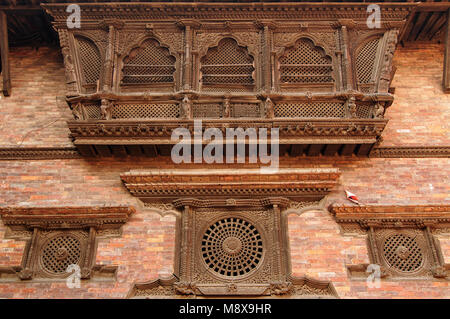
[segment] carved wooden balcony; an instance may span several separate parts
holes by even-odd
[[[68,89],[67,100],[75,118],[68,123],[75,144],[84,156],[168,155],[174,142],[170,139],[173,128],[184,127],[193,130],[195,120],[201,119],[203,128],[215,127],[224,130],[229,127],[279,128],[280,154],[301,155],[367,155],[380,138],[387,121],[384,117],[385,109],[394,102],[390,83],[395,69],[391,63],[398,36],[412,7],[407,4],[381,4],[381,28],[370,29],[367,24],[366,4],[331,4],[326,6],[297,3],[267,4],[253,4],[131,3],[127,4],[81,4],[82,20],[81,29],[67,29],[66,20],[68,15],[65,4],[43,5],[55,19],[65,62]]]

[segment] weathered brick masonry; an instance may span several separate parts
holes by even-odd
[[[117,283],[83,283],[81,289],[68,289],[64,283],[0,283],[0,298],[48,297],[63,298],[125,297],[134,281],[142,282],[170,272],[173,266],[175,230],[175,217],[166,217],[144,210],[122,185],[119,175],[131,169],[174,168],[196,167],[196,165],[173,165],[168,158],[150,159],[85,159],[30,161],[0,161],[0,206],[69,206],[134,205],[137,211],[124,226],[122,238],[100,240],[97,255],[97,264],[119,264]],[[24,146],[71,146],[65,122],[71,115],[64,105],[55,98],[64,95],[64,73],[59,49],[41,48],[37,51],[26,48],[12,49],[11,58],[13,97],[0,99],[0,145],[9,147]],[[341,298],[378,297],[395,298],[399,297],[414,298],[424,297],[437,298],[450,297],[449,281],[442,280],[382,282],[381,287],[369,289],[364,281],[351,281],[344,264],[368,263],[365,238],[343,236],[331,215],[317,211],[289,217],[289,230],[293,273],[332,281]],[[397,71],[393,85],[396,89],[396,99],[385,115],[390,121],[384,133],[384,145],[449,145],[450,97],[440,89],[443,49],[437,45],[401,48],[396,52]],[[339,187],[327,198],[328,202],[347,203],[342,190],[348,189],[357,194],[363,204],[450,204],[450,159],[415,158],[405,159],[365,158],[329,158],[321,157],[313,160],[315,167],[338,167],[342,172]],[[24,243],[4,238],[5,227],[0,225],[0,266],[12,266],[20,264]],[[313,167],[311,158],[296,158],[282,157],[280,167]],[[439,238],[446,263],[450,262],[450,239]],[[240,167],[232,164],[227,167]],[[225,167],[213,165],[209,167]]]

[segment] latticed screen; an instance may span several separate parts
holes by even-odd
[[[260,104],[258,103],[234,103],[236,104],[232,104],[232,117],[238,118],[239,117],[260,117],[261,115]]]
[[[332,72],[332,61],[330,57],[325,55],[325,53],[322,48],[315,47],[312,41],[303,37],[295,43],[294,47],[288,48],[283,56],[279,58],[280,77],[281,83],[333,83]]]
[[[136,118],[134,119],[151,118],[177,118],[180,112],[180,108],[178,104],[172,103],[149,103],[145,104],[115,104],[112,111],[112,119],[129,119]]]
[[[422,251],[417,242],[416,237],[405,235],[407,234],[396,234],[389,236],[385,239],[383,247],[383,254],[388,266],[389,267],[400,272],[409,273],[417,271],[423,266],[424,260],[424,256]]]
[[[275,117],[286,117],[293,118],[291,117],[308,118],[326,117],[335,118],[345,118],[345,109],[343,103],[327,102],[319,103],[277,103],[274,108]]]
[[[175,64],[176,60],[174,56],[170,55],[169,50],[160,46],[160,45],[156,40],[150,39],[145,41],[139,49],[132,51],[124,63],[122,84],[135,84],[158,83],[173,83],[174,81]]]
[[[96,103],[87,103],[83,105],[88,119],[101,119],[102,117],[100,106],[100,104]]]
[[[358,84],[368,84],[373,82],[372,76],[374,71],[373,67],[375,62],[376,54],[378,46],[380,39],[376,38],[366,43],[360,50],[357,55],[356,60],[356,71]]]
[[[95,84],[99,80],[102,62],[101,56],[99,51],[96,45],[90,40],[83,37],[78,37],[76,38],[79,49],[79,54],[81,61],[84,84]]]
[[[366,103],[362,102],[364,103],[359,103],[357,106],[356,112],[356,116],[359,118],[370,118],[372,114],[373,104],[369,103]]]
[[[68,235],[63,235],[52,238],[48,241],[43,248],[42,252],[41,261],[43,269],[52,274],[58,275],[65,274],[68,266],[74,264],[79,264],[81,256],[81,245],[80,241],[76,238],[72,236]]]
[[[246,49],[238,46],[237,42],[233,39],[227,38],[220,41],[217,47],[209,49],[206,56],[202,60],[202,65],[201,69],[202,75],[202,84],[241,84],[250,85],[254,83],[254,80],[252,74],[254,70],[253,59],[248,53]]]
[[[203,236],[201,246],[201,251],[204,261],[209,269],[222,276],[233,277],[245,275],[255,269],[261,261],[263,257],[263,242],[260,234],[254,225],[243,219],[235,217],[229,217],[218,221],[211,225],[206,231]]]
[[[223,115],[223,104],[221,103],[210,103],[206,104],[195,103],[193,106],[193,117],[196,118],[221,118]]]

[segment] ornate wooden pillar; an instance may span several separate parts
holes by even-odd
[[[104,21],[103,23],[108,32],[107,45],[105,56],[105,59],[103,73],[103,82],[102,89],[105,91],[111,91],[113,88],[113,80],[115,55],[116,35],[117,30],[120,29],[123,23],[116,21]]]

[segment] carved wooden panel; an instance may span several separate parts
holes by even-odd
[[[423,231],[411,229],[406,230],[392,229],[383,229],[375,231],[375,239],[376,243],[370,242],[370,249],[378,249],[378,253],[381,258],[381,264],[386,270],[391,277],[397,277],[418,278],[432,275],[431,270],[432,260],[431,251],[427,245]]]

